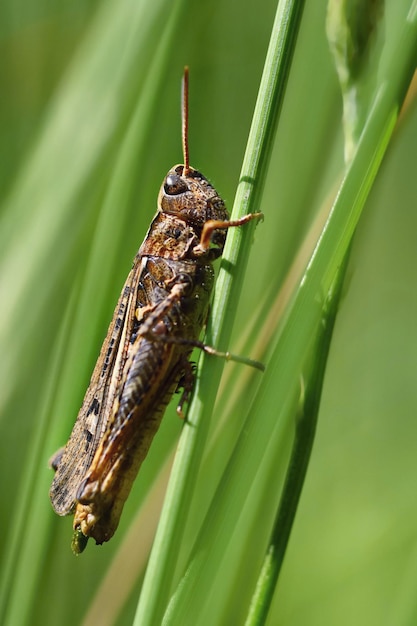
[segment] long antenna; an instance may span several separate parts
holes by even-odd
[[[188,105],[189,83],[189,71],[188,66],[185,66],[184,71],[182,85],[182,136],[183,152],[184,162],[183,175],[188,175],[190,170],[189,163],[188,131],[188,113],[189,109]]]

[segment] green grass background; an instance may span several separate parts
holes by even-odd
[[[54,516],[47,497],[51,476],[47,458],[67,440],[121,286],[156,207],[157,192],[166,171],[181,160],[179,88],[183,64],[190,65],[190,162],[209,177],[228,205],[232,206],[276,7],[275,2],[265,1],[261,8],[233,0],[212,3],[117,0],[102,2],[25,3],[8,0],[1,5],[0,120],[1,195],[0,234],[0,410],[2,621],[6,624],[132,624],[162,492],[153,486],[182,429],[172,404],[126,506],[119,529],[110,543],[75,558],[70,552],[71,522]],[[416,419],[417,292],[415,287],[417,179],[415,175],[417,116],[413,100],[394,134],[355,236],[327,368],[312,460],[268,623],[292,626],[414,624],[416,619],[415,582],[417,574]],[[332,199],[343,171],[342,99],[325,34],[325,1],[307,1],[262,200],[265,221],[257,227],[233,332],[232,351],[268,361],[278,322],[272,307],[300,248],[323,207]],[[174,578],[174,591],[192,552],[196,557],[196,589],[176,624],[243,624],[263,556],[287,461],[293,426],[291,419],[279,423],[281,407],[272,383],[262,392],[269,410],[257,416],[260,431],[270,427],[271,445],[257,451],[261,460],[250,478],[244,471],[230,495],[221,481],[217,497],[230,500],[218,537],[197,533],[237,439],[263,376],[244,367],[227,365],[214,416]],[[401,29],[412,2],[387,0],[370,68],[375,82],[399,55]],[[242,512],[235,518],[234,498],[247,494]],[[289,405],[295,403],[299,379],[289,391]],[[255,342],[264,332],[269,339],[266,347]],[[134,523],[150,488],[143,515]]]

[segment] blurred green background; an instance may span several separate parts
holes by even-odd
[[[180,80],[184,64],[190,65],[190,159],[214,184],[230,208],[233,200],[277,3],[267,0],[260,6],[234,0],[211,3],[119,0],[48,3],[4,0],[0,8],[0,129],[1,133],[0,312],[1,369],[0,428],[2,491],[0,519],[5,624],[132,623],[142,574],[140,568],[122,560],[94,614],[92,605],[139,505],[182,428],[171,406],[127,505],[118,531],[111,543],[97,549],[92,544],[78,560],[70,552],[71,521],[57,518],[50,509],[48,457],[68,438],[117,297],[155,209],[159,187],[168,168],[182,160],[180,137]],[[414,206],[417,195],[416,156],[417,111],[413,99],[392,140],[356,233],[328,364],[312,460],[268,624],[291,626],[414,624],[416,620],[415,582],[417,573],[416,418],[417,291],[415,286],[417,216]],[[257,229],[236,320],[232,349],[268,360],[268,350],[258,355],[239,341],[253,322],[255,339],[260,332],[301,245],[321,211],[334,193],[343,170],[342,104],[340,90],[325,35],[326,1],[307,1],[261,208],[266,219]],[[387,0],[378,33],[378,51],[371,60],[375,81],[396,52],[410,1]],[[210,622],[210,611],[203,612],[198,623],[243,624],[250,585],[244,577],[258,565],[263,545],[247,545],[247,562],[229,560],[218,576],[240,568],[244,602],[239,606],[234,595],[215,621]],[[233,385],[242,394],[238,379],[243,370],[236,369]],[[276,474],[281,477],[286,446]]]

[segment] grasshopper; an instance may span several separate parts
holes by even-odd
[[[215,350],[198,340],[206,322],[214,279],[213,261],[222,254],[227,228],[240,226],[263,215],[255,212],[231,222],[224,202],[203,174],[189,165],[188,146],[188,71],[186,67],[183,82],[183,120],[182,127],[184,164],[169,169],[159,193],[157,212],[137,254],[122,291],[69,441],[52,459],[51,464],[56,471],[50,491],[52,506],[59,516],[74,514],[72,550],[77,554],[83,551],[90,536],[99,544],[109,540],[117,528],[124,504],[173,393],[179,389],[184,389],[177,410],[181,416],[183,404],[188,400],[193,387],[194,373],[189,358],[194,347],[216,354]]]

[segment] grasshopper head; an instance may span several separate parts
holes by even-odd
[[[230,219],[227,210],[223,201],[214,188],[201,172],[190,167],[184,172],[184,165],[176,165],[167,174],[161,188],[158,201],[159,211],[163,213],[174,216],[182,220],[187,224],[197,229],[201,229],[207,220],[219,220],[224,221]]]

